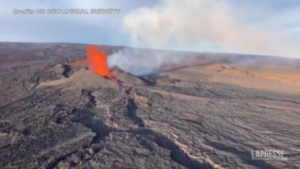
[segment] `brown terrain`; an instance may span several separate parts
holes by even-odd
[[[231,54],[193,53],[185,52],[186,56],[193,55],[193,59],[182,63],[165,65],[145,76],[136,76],[115,66],[110,71],[119,83],[88,70],[88,61],[85,60],[87,45],[80,44],[28,43],[0,43],[0,168],[31,168],[57,169],[70,168],[154,169],[158,168],[169,169],[199,169],[203,168],[216,169],[230,168],[235,169],[244,168],[281,169],[285,168],[294,169],[300,168],[300,60],[275,57]],[[257,150],[284,150],[284,156],[288,160],[276,159],[252,159],[251,152]],[[105,51],[108,56],[125,47],[97,46],[99,50]]]

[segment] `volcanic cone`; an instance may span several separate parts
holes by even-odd
[[[114,66],[111,70],[112,73],[116,78],[124,83],[131,84],[139,85],[143,85],[145,84],[142,80],[135,76],[130,73],[126,72],[118,67],[116,66]]]
[[[100,51],[93,45],[88,45],[87,50],[87,60],[90,67],[90,71],[98,74],[101,76],[105,76],[114,81],[117,82],[117,81],[114,77],[109,70],[108,66],[107,59],[106,55],[104,51]]]
[[[39,83],[41,84],[38,86],[65,86],[70,89],[74,89],[93,88],[100,88],[98,87],[107,88],[112,88],[117,90],[119,87],[119,85],[113,81],[109,79],[102,76],[99,76],[97,73],[93,72],[87,74],[88,71],[84,68],[81,68],[81,69],[77,71],[68,78],[65,78],[57,80]]]

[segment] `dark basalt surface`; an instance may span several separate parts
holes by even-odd
[[[300,112],[281,109],[274,107],[264,107],[259,104],[274,105],[282,105],[300,109],[300,96],[262,91],[224,84],[211,83],[205,80],[210,75],[198,74],[203,77],[203,81],[186,81],[179,79],[165,79],[170,83],[158,84],[155,78],[147,77],[137,77],[144,81],[144,85],[120,86],[119,89],[104,87],[94,88],[70,89],[66,90],[64,85],[39,87],[40,83],[62,78],[69,78],[64,76],[64,71],[48,73],[55,65],[84,58],[86,45],[74,44],[40,44],[0,43],[0,78],[0,168],[42,168],[46,169],[63,168],[81,168],[146,169],[165,168],[176,169],[247,168],[280,169],[284,168],[295,169],[300,167]],[[252,160],[251,151],[261,149],[284,150],[287,161],[281,160]],[[101,47],[111,52],[123,47],[107,47]],[[188,86],[176,85],[187,82]]]

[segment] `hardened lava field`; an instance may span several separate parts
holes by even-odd
[[[295,169],[300,168],[300,89],[299,60],[277,60],[270,62],[266,56],[250,56],[227,54],[217,54],[199,53],[192,61],[179,64],[164,65],[150,74],[137,76],[117,66],[98,71],[99,65],[92,67],[96,60],[87,53],[87,45],[76,44],[0,43],[0,168],[38,168],[53,169],[59,168],[152,169],[156,168],[173,169],[229,168],[236,169],[241,168]],[[252,160],[250,151],[262,149],[284,150],[286,160]],[[96,46],[91,55],[103,51],[109,61],[110,55],[124,47]],[[252,64],[243,64],[249,60],[257,60]]]

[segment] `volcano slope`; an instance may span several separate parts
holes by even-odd
[[[265,169],[300,168],[300,98],[298,80],[299,61],[293,59],[293,67],[287,61],[265,62],[264,57],[250,56],[251,60],[255,59],[255,64],[242,65],[250,57],[216,54],[199,54],[198,60],[193,61],[193,65],[174,65],[161,69],[159,73],[143,77],[137,77],[117,67],[113,69],[114,76],[125,83],[120,85],[106,78],[87,71],[77,60],[85,59],[86,45],[72,44],[54,44],[2,43],[0,55],[1,72],[0,107],[0,168],[88,168],[139,169],[170,168],[174,169],[229,168],[261,168]],[[269,159],[254,160],[250,157],[252,150],[283,150],[287,160]],[[122,49],[102,46],[106,52]]]

